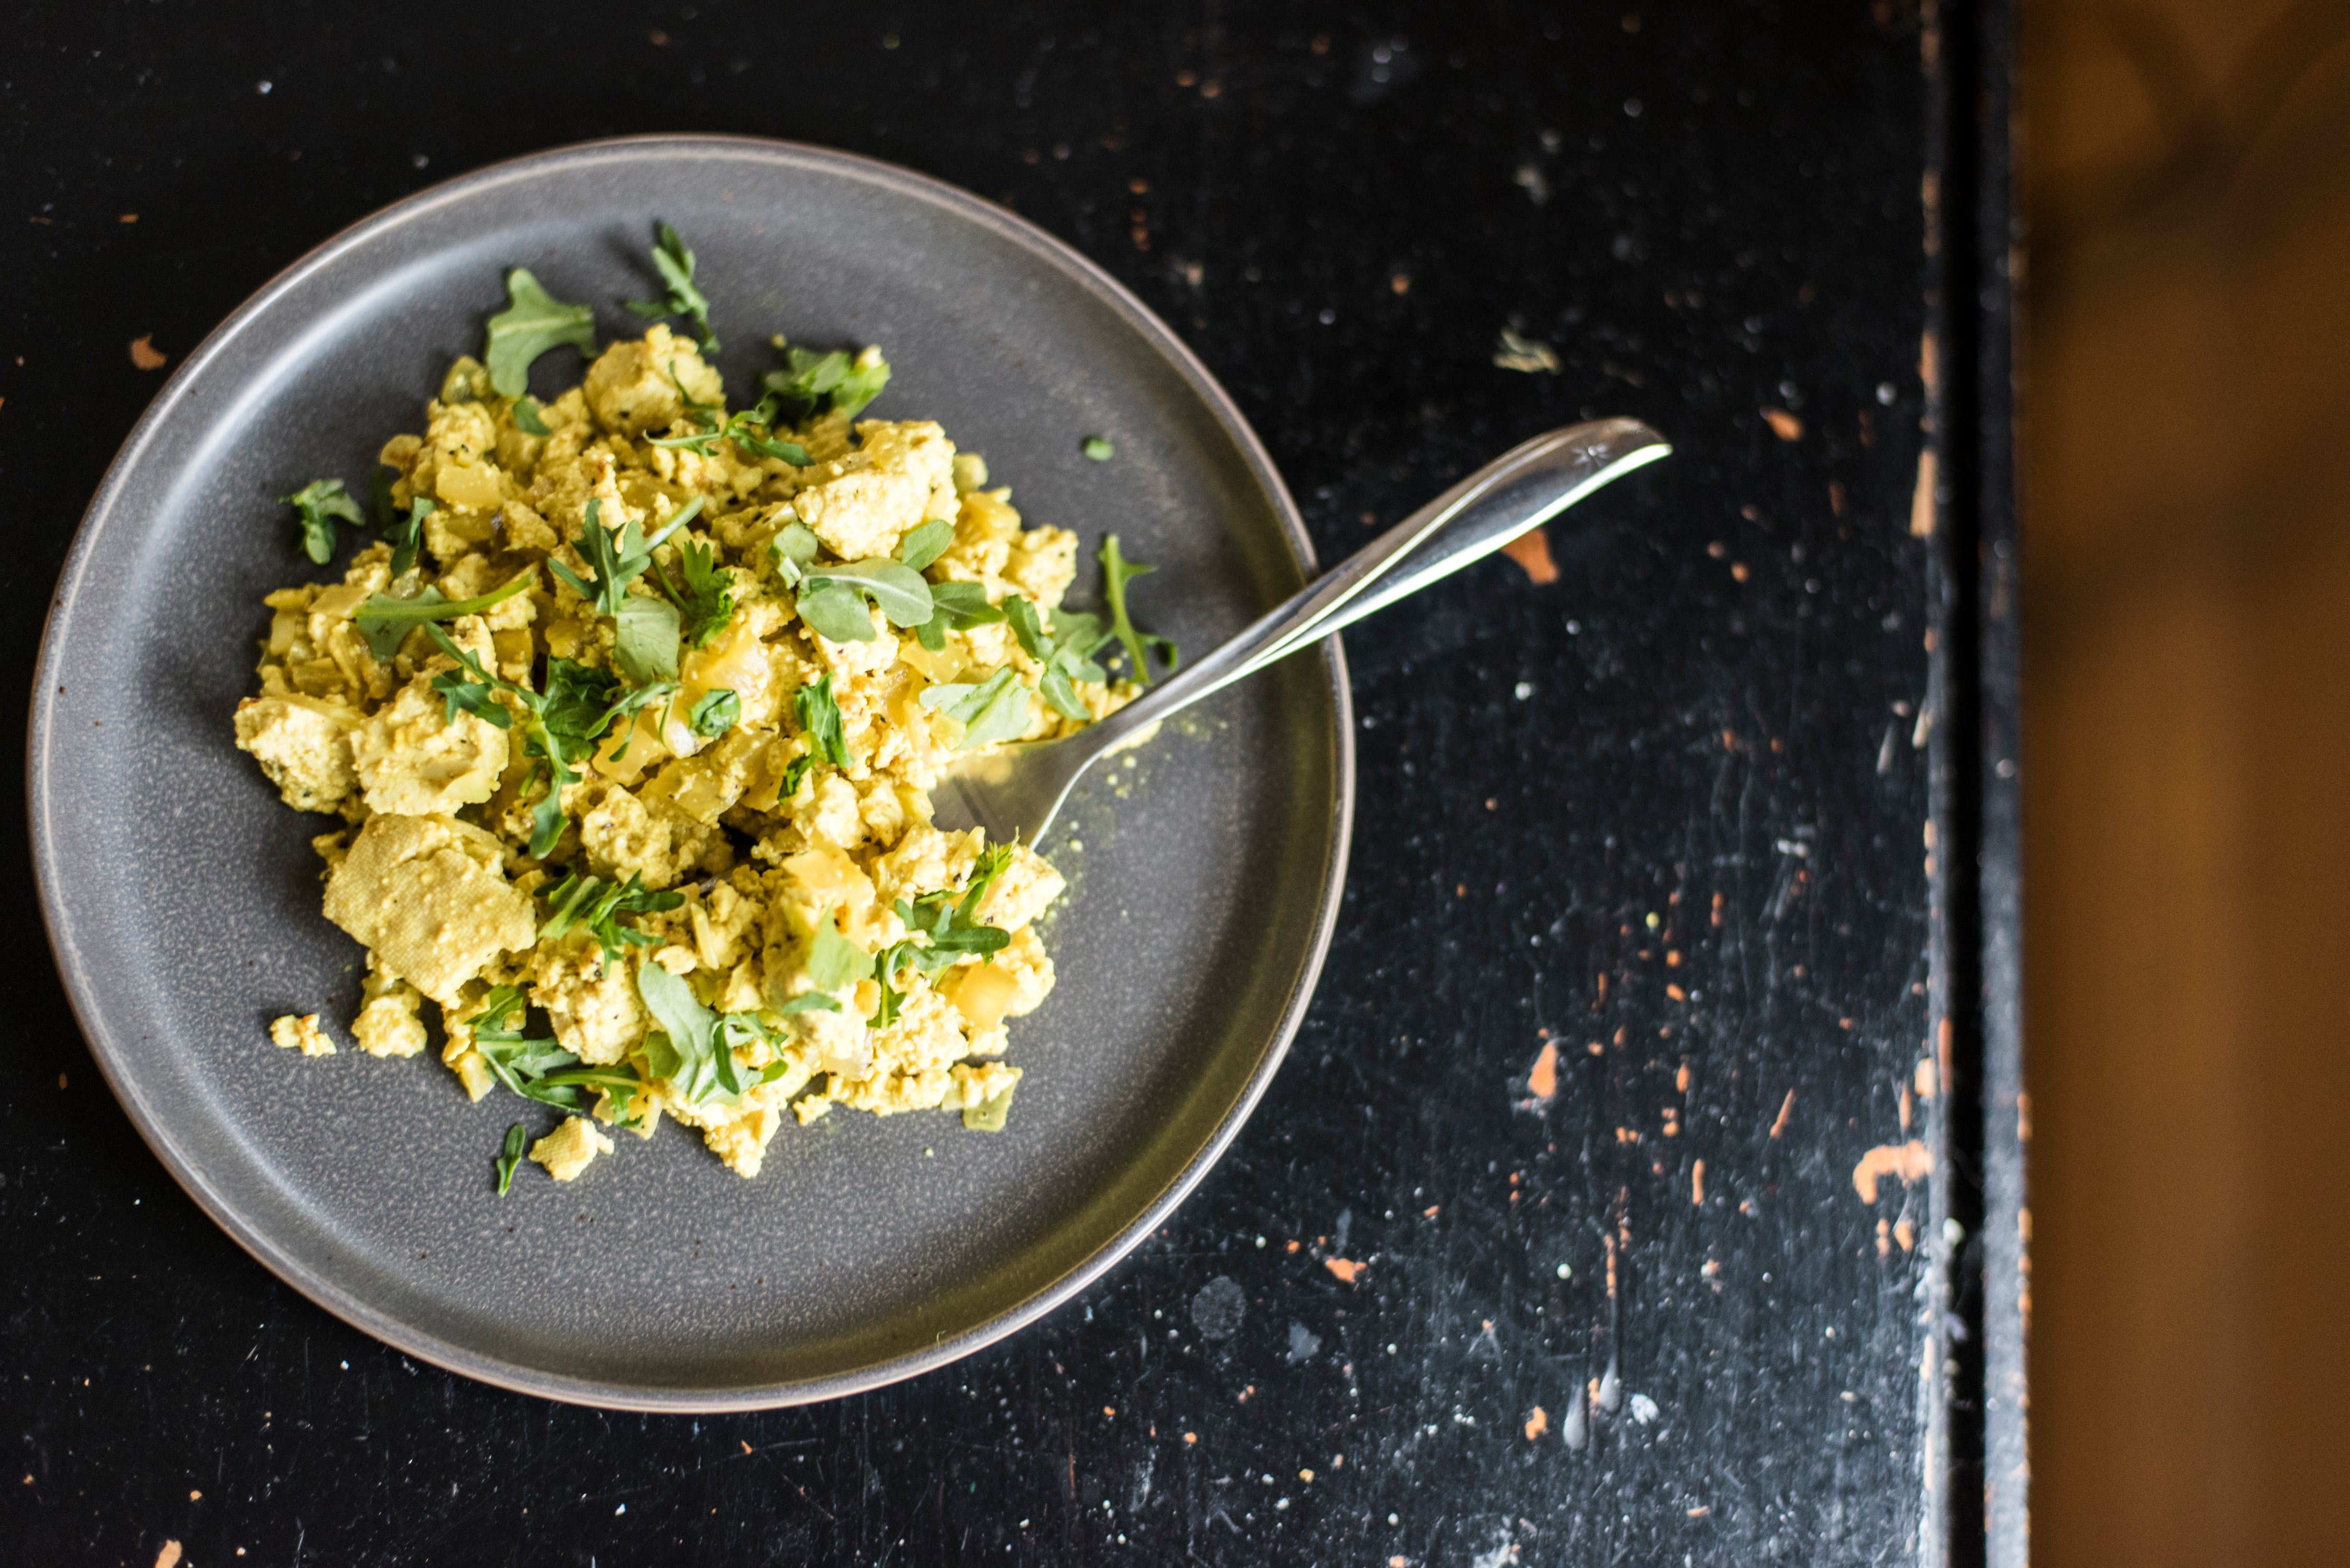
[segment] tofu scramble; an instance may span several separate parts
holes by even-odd
[[[415,1056],[430,1044],[423,1003],[436,1005],[443,1061],[475,1102],[506,1089],[567,1114],[529,1153],[556,1180],[576,1179],[622,1129],[650,1138],[664,1115],[692,1127],[735,1173],[755,1177],[786,1113],[806,1124],[840,1106],[877,1114],[961,1110],[968,1126],[999,1129],[1021,1070],[1004,1061],[1009,1022],[1036,1009],[1055,980],[1035,925],[1065,885],[1032,848],[933,826],[928,788],[959,753],[1064,734],[1119,707],[1148,677],[1148,643],[1126,620],[1124,579],[1138,569],[1104,544],[1117,626],[1060,608],[1077,569],[1074,533],[1031,526],[935,422],[854,419],[889,374],[879,352],[792,355],[757,407],[728,416],[721,377],[689,337],[660,325],[595,353],[581,384],[541,404],[522,377],[545,343],[502,365],[496,317],[486,365],[460,358],[426,409],[425,430],[385,443],[373,499],[383,539],[358,551],[339,581],[276,590],[255,695],[237,708],[234,736],[294,808],[343,819],[312,841],[326,863],[324,913],[369,950],[353,1041],[374,1056]],[[295,494],[312,559],[331,559],[336,524],[362,515],[336,481]],[[313,1055],[335,1051],[314,1014],[273,1025],[276,1043]],[[585,320],[515,270],[511,316],[541,300]],[[1093,657],[1124,641],[1129,679],[1114,680]],[[497,1166],[503,1192],[523,1144],[517,1125]]]

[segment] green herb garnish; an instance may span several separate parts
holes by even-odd
[[[1034,605],[1024,597],[1008,596],[1004,604],[1016,638],[1024,651],[1044,664],[1038,691],[1061,716],[1084,722],[1093,716],[1076,694],[1075,681],[1104,682],[1108,675],[1090,656],[1112,639],[1097,618],[1086,614],[1055,612],[1048,630],[1041,620]]]
[[[719,689],[708,691],[691,707],[687,721],[689,726],[697,735],[715,739],[740,722],[741,708],[739,695],[732,690]]]
[[[553,432],[544,421],[539,403],[533,398],[525,395],[515,399],[510,412],[515,425],[527,435],[542,438],[550,436]]]
[[[581,578],[562,562],[550,558],[547,564],[557,577],[603,614],[618,616],[626,587],[650,566],[653,550],[702,512],[705,499],[698,494],[671,514],[649,539],[634,520],[626,521],[617,531],[604,528],[599,518],[601,497],[588,499],[579,543],[579,552],[596,576],[592,584]]]
[[[933,685],[922,691],[920,700],[922,705],[945,713],[962,724],[965,729],[956,749],[966,750],[996,742],[1014,740],[1024,734],[1035,720],[1029,689],[1018,680],[1014,670],[1007,666],[979,683],[947,683]]]
[[[832,690],[833,677],[828,673],[795,691],[794,701],[795,716],[814,755],[844,769],[852,763],[846,742],[842,717]],[[796,794],[796,781],[792,781],[790,793]]]
[[[545,893],[551,911],[537,933],[542,940],[557,939],[576,929],[585,929],[598,944],[606,961],[619,961],[629,946],[656,945],[660,939],[636,927],[619,923],[621,914],[648,914],[676,909],[684,902],[681,893],[646,889],[634,873],[625,884],[576,871]]]
[[[983,586],[974,583],[951,581],[931,585],[934,613],[930,620],[914,629],[921,645],[932,652],[942,651],[948,630],[966,630],[980,625],[1006,620],[1008,612],[988,602]]]
[[[547,660],[547,691],[542,694],[493,675],[434,621],[423,622],[428,634],[460,665],[460,671],[442,671],[431,685],[447,702],[449,722],[461,709],[504,729],[512,729],[515,716],[495,699],[503,693],[525,711],[525,754],[542,761],[549,787],[533,811],[534,830],[529,854],[543,859],[553,848],[566,825],[560,803],[564,789],[580,780],[579,767],[615,717],[639,708],[660,691],[648,688],[620,697],[619,682],[610,675],[561,658]]]
[[[431,621],[446,621],[483,612],[523,591],[534,582],[534,574],[527,569],[497,589],[472,598],[453,601],[443,598],[437,587],[428,587],[413,597],[402,598],[377,593],[362,603],[353,616],[354,624],[379,660],[390,660],[414,625]]]
[[[357,502],[348,495],[341,479],[322,479],[314,481],[295,493],[279,498],[281,503],[294,506],[299,514],[299,547],[316,564],[324,565],[330,561],[338,545],[337,518],[358,526],[366,520]]]
[[[906,533],[899,542],[897,557],[901,564],[912,570],[920,571],[934,562],[953,543],[954,524],[947,519],[928,519]]]
[[[851,420],[879,395],[890,377],[890,368],[875,350],[854,356],[845,349],[821,353],[796,348],[786,348],[787,369],[769,372],[762,382],[768,391],[802,406],[803,420],[828,408]],[[785,348],[782,338],[775,338],[776,347]]]
[[[704,647],[730,622],[735,607],[733,577],[719,564],[716,550],[689,537],[679,545],[679,581],[673,584],[657,562],[652,569],[656,584],[682,616],[682,638],[691,647]]]
[[[1097,462],[1106,462],[1114,456],[1114,446],[1107,438],[1097,435],[1091,435],[1083,440],[1080,450],[1085,458]]]
[[[778,398],[772,392],[751,409],[736,412],[721,424],[713,406],[696,403],[684,393],[681,382],[677,384],[688,411],[702,428],[694,434],[653,439],[650,445],[691,451],[701,455],[710,456],[717,441],[731,441],[741,449],[760,456],[779,458],[795,466],[808,466],[812,461],[802,445],[773,437],[772,429]],[[677,381],[673,367],[671,372],[673,382]]]
[[[517,986],[494,988],[483,1001],[483,1011],[465,1022],[479,1054],[500,1082],[518,1095],[580,1116],[587,1113],[582,1090],[598,1091],[610,1098],[618,1127],[637,1124],[629,1109],[643,1081],[626,1068],[582,1066],[577,1057],[547,1037],[525,1037],[519,1025],[506,1023],[508,1016],[526,1010],[525,992]]]
[[[638,687],[677,680],[679,673],[681,619],[679,608],[666,599],[640,595],[623,596],[616,615],[615,664],[627,680]]]
[[[876,961],[838,931],[832,908],[827,907],[817,913],[809,955],[803,969],[813,988],[785,1002],[778,1011],[787,1015],[810,1011],[837,1011],[839,1004],[832,993],[872,975]]]
[[[1133,578],[1155,570],[1154,566],[1127,560],[1121,554],[1117,535],[1106,535],[1097,556],[1105,571],[1105,596],[1112,614],[1112,633],[1125,649],[1133,679],[1145,686],[1150,683],[1148,655],[1156,650],[1165,662],[1167,674],[1180,667],[1180,652],[1173,639],[1139,632],[1129,616],[1127,600],[1127,585]]]
[[[510,307],[488,318],[484,356],[494,389],[500,395],[515,399],[526,393],[530,366],[541,354],[567,343],[588,357],[596,352],[592,307],[564,303],[548,295],[528,270],[516,266],[507,274]]]
[[[656,224],[657,242],[650,254],[655,267],[667,287],[660,299],[625,301],[626,307],[642,319],[656,320],[673,315],[687,317],[696,325],[702,352],[715,354],[721,347],[709,322],[709,301],[695,283],[696,257],[671,225],[664,222]]]
[[[872,1021],[876,1027],[885,1027],[894,1022],[904,997],[891,983],[901,968],[931,976],[969,956],[987,959],[1010,942],[1009,931],[978,922],[977,912],[993,881],[1009,863],[1013,846],[1000,844],[983,850],[960,897],[949,889],[896,902],[895,910],[910,935],[884,950],[876,961],[876,971],[881,982],[881,1000]]]
[[[719,1014],[701,1003],[686,982],[648,958],[639,962],[637,977],[638,993],[662,1028],[648,1037],[648,1064],[669,1065],[668,1056],[675,1056],[675,1065],[663,1074],[690,1102],[700,1103],[715,1096],[737,1100],[756,1080],[745,1081],[734,1050],[756,1042],[775,1043],[775,1033],[753,1011]],[[656,1055],[656,1039],[666,1052]]]
[[[868,602],[879,607],[890,624],[902,628],[920,628],[936,613],[931,586],[919,573],[896,559],[869,557],[851,564],[807,568],[796,605],[799,615],[811,628],[835,642],[871,641],[876,634],[866,607]]]
[[[510,1127],[504,1137],[502,1149],[494,1163],[498,1195],[507,1196],[515,1173],[525,1155],[528,1140],[524,1124],[516,1123]]]

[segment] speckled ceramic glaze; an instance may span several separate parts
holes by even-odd
[[[544,1127],[553,1114],[508,1095],[473,1105],[433,1059],[304,1058],[269,1044],[266,1022],[289,1011],[347,1019],[356,1007],[362,950],[322,918],[312,836],[333,823],[289,811],[231,738],[273,586],[326,576],[295,556],[284,493],[321,474],[361,485],[385,437],[413,429],[449,358],[477,348],[506,266],[526,265],[559,297],[595,302],[606,335],[639,329],[617,302],[653,292],[643,257],[656,216],[675,223],[696,248],[737,399],[772,361],[770,333],[817,346],[882,343],[896,370],[876,416],[932,418],[989,462],[1029,521],[1076,529],[1087,555],[1108,529],[1162,570],[1137,590],[1143,615],[1195,650],[1224,638],[1305,580],[1311,553],[1293,504],[1238,411],[1167,328],[1107,275],[1035,227],[958,191],[886,165],[816,149],[737,139],[664,138],[581,145],[494,167],[412,197],[339,235],[275,279],[184,362],[131,436],[91,505],[54,600],[33,703],[28,766],[32,838],[56,954],[99,1064],[146,1138],[199,1203],[265,1265],[324,1306],[413,1355],[488,1381],[563,1400],[670,1410],[757,1407],[831,1397],[941,1366],[1049,1311],[1150,1231],[1222,1152],[1280,1061],[1321,964],[1343,876],[1352,781],[1345,673],[1334,647],[1228,691],[1079,799],[1045,846],[1074,881],[1047,933],[1060,984],[1012,1039],[1025,1078],[1006,1133],[967,1133],[951,1116],[833,1116],[779,1133],[759,1179],[741,1181],[674,1126],[560,1187],[529,1166],[500,1199],[491,1162],[509,1122]],[[567,349],[536,367],[542,394],[578,377]],[[1080,440],[1110,436],[1116,461],[1087,462]]]

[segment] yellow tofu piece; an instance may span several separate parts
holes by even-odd
[[[336,1054],[337,1047],[320,1028],[318,1014],[306,1015],[286,1015],[275,1019],[270,1027],[271,1039],[279,1048],[298,1049],[307,1057]]]
[[[654,325],[642,339],[612,344],[590,365],[582,387],[588,409],[606,431],[632,438],[668,428],[686,413],[678,389],[680,383],[697,403],[723,404],[724,389],[718,372],[704,362],[691,340],[674,336],[665,325]]]
[[[551,1133],[536,1141],[529,1149],[529,1158],[543,1166],[556,1181],[567,1182],[577,1179],[599,1154],[612,1153],[614,1143],[585,1117],[568,1116]]]
[[[1065,880],[1052,866],[1024,845],[1014,845],[1009,861],[992,885],[978,914],[983,922],[1010,930],[1024,927],[1039,916],[1066,888]]]
[[[509,883],[500,867],[504,847],[494,836],[447,816],[376,815],[367,821],[342,862],[329,874],[325,897],[325,915],[375,953],[381,964],[445,1006],[456,1004],[461,988],[499,952],[528,949],[536,936],[531,898]]]
[[[954,449],[936,422],[866,421],[857,426],[860,445],[806,471],[792,504],[798,515],[827,549],[847,561],[893,554],[903,534],[931,517],[954,519],[960,508],[951,475]]]
[[[255,757],[289,806],[303,811],[333,811],[357,786],[352,736],[362,716],[351,708],[316,698],[286,693],[242,700],[234,717],[236,745]]]
[[[427,1032],[417,1012],[422,998],[414,987],[372,964],[363,984],[363,1006],[349,1028],[361,1049],[377,1057],[405,1057],[421,1053],[427,1043]]]
[[[420,674],[357,730],[349,743],[355,772],[366,805],[378,814],[415,816],[452,814],[459,806],[484,802],[494,794],[510,758],[507,732],[473,714],[459,711],[452,721],[444,699],[431,690],[431,676]]]

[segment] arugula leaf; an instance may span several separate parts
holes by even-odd
[[[1086,437],[1081,443],[1081,452],[1086,458],[1097,462],[1107,462],[1114,454],[1114,447],[1107,438],[1097,435]]]
[[[652,568],[656,584],[683,616],[682,638],[693,648],[704,647],[730,622],[735,607],[733,577],[719,565],[716,549],[688,537],[679,546],[680,577],[682,587],[673,585],[657,561]]]
[[[828,672],[814,682],[801,686],[794,695],[795,712],[802,731],[809,742],[813,754],[838,767],[848,767],[852,760],[845,741],[842,716],[832,691],[833,678]]]
[[[591,358],[597,349],[591,306],[560,302],[548,294],[528,270],[516,266],[508,273],[509,308],[488,318],[484,355],[494,389],[502,396],[515,398],[526,393],[529,368],[541,354],[567,343]]]
[[[1056,611],[1048,631],[1030,600],[1009,595],[1004,604],[1016,638],[1024,650],[1045,665],[1037,688],[1049,705],[1064,717],[1086,723],[1093,717],[1075,690],[1076,681],[1106,682],[1107,674],[1090,656],[1111,638],[1095,616]]]
[[[829,905],[819,911],[805,971],[816,991],[832,993],[871,975],[875,967],[873,958],[839,932],[834,910]]]
[[[652,262],[668,288],[660,300],[625,302],[626,307],[644,320],[657,320],[670,314],[687,317],[696,324],[702,351],[715,354],[720,346],[708,320],[709,301],[695,283],[696,258],[671,225],[664,222],[657,223],[657,243],[651,253]]]
[[[535,575],[526,569],[512,580],[487,594],[463,600],[445,600],[437,587],[427,587],[412,597],[402,598],[377,593],[362,603],[353,616],[354,624],[379,660],[389,661],[413,626],[421,622],[452,620],[463,616],[481,613],[528,588]]]
[[[540,406],[535,399],[526,395],[515,399],[511,410],[511,415],[515,425],[527,435],[542,438],[550,436],[553,432],[544,421]]]
[[[732,729],[741,721],[741,705],[738,694],[731,689],[718,689],[708,691],[693,704],[688,714],[688,725],[696,734],[713,739]]]
[[[778,398],[771,392],[750,410],[738,411],[721,425],[712,415],[710,405],[699,405],[684,395],[681,381],[678,389],[702,429],[696,434],[652,439],[650,444],[660,447],[688,450],[708,457],[719,441],[730,441],[744,451],[759,456],[779,458],[795,466],[807,467],[813,461],[800,444],[776,438],[771,433]],[[670,373],[674,383],[677,379],[673,368]]]
[[[930,976],[970,955],[988,961],[1011,941],[1009,931],[978,922],[977,912],[993,881],[1010,862],[1011,845],[997,845],[982,851],[960,897],[952,890],[941,890],[896,903],[895,909],[910,937],[887,948],[876,961],[882,993],[872,1023],[879,1028],[893,1023],[905,998],[891,983],[899,970],[908,968]]]
[[[919,572],[932,564],[953,543],[954,524],[946,519],[930,519],[920,524],[901,538],[897,555],[899,562],[910,569]]]
[[[462,707],[503,728],[512,728],[512,717],[493,698],[499,691],[512,697],[525,713],[525,754],[544,761],[548,791],[533,810],[534,830],[528,851],[534,857],[545,858],[559,838],[566,821],[560,804],[563,790],[580,777],[576,763],[586,756],[622,704],[609,701],[619,684],[611,676],[557,657],[548,659],[547,692],[544,695],[492,675],[433,620],[423,623],[428,633],[473,680],[462,680],[456,671],[437,675],[431,687],[447,699],[450,721]],[[650,690],[623,699],[623,702],[650,695]]]
[[[1007,666],[979,683],[953,683],[932,685],[922,691],[920,700],[923,706],[944,712],[965,726],[957,750],[965,750],[997,742],[1014,740],[1025,733],[1035,718],[1028,688],[1018,681],[1014,670]]]
[[[1005,621],[1008,612],[989,603],[982,584],[951,581],[931,585],[934,613],[930,620],[915,629],[921,645],[933,652],[943,650],[948,630],[966,630],[980,625]]]
[[[575,870],[545,894],[551,912],[538,932],[542,940],[558,939],[575,929],[585,929],[597,941],[607,961],[618,962],[629,945],[655,945],[660,939],[635,927],[619,924],[619,915],[655,913],[681,907],[684,898],[676,892],[646,889],[635,873],[623,884]]]
[[[279,498],[281,503],[296,507],[299,514],[300,547],[314,563],[323,566],[331,560],[338,544],[337,518],[359,525],[366,520],[357,502],[348,494],[341,479],[315,480],[296,493]]]
[[[874,348],[854,356],[845,350],[819,353],[797,348],[786,348],[787,369],[768,372],[762,383],[769,391],[803,407],[803,420],[828,408],[852,419],[882,392],[890,376],[890,368]]]
[[[579,1059],[547,1037],[525,1037],[519,1025],[507,1023],[508,1016],[527,1011],[525,992],[517,986],[494,988],[483,1000],[483,1011],[465,1022],[476,1049],[499,1082],[518,1095],[577,1113],[582,1109],[577,1091],[584,1075],[578,1069]]]
[[[600,522],[601,497],[591,497],[588,503],[578,548],[596,577],[592,585],[585,581],[562,562],[550,558],[547,565],[556,576],[603,614],[618,616],[627,586],[651,565],[653,550],[702,512],[705,498],[697,495],[671,514],[649,539],[634,520],[626,520],[617,531],[605,528]]]
[[[504,1137],[501,1152],[494,1162],[497,1192],[502,1197],[507,1195],[515,1171],[524,1157],[528,1140],[524,1123],[515,1123],[511,1126]]]
[[[679,1066],[668,1075],[688,1100],[698,1104],[713,1096],[737,1100],[750,1087],[734,1055],[736,1048],[759,1041],[773,1043],[777,1037],[754,1012],[716,1013],[701,1004],[687,983],[648,958],[639,961],[637,977],[638,993],[662,1027],[668,1047],[677,1055]]]
[[[868,598],[891,624],[902,628],[919,628],[933,618],[934,603],[930,584],[917,572],[898,561],[884,557],[869,557],[858,562],[808,569],[796,604],[803,619],[833,641],[871,641],[876,635],[864,607]]]
[[[770,544],[777,574],[787,587],[796,587],[801,583],[820,548],[820,540],[805,524],[795,521],[779,531]]]
[[[796,597],[795,607],[802,619],[813,629],[835,642],[868,642],[877,639],[865,597],[847,585],[827,584],[806,588]]]
[[[1130,619],[1127,604],[1127,586],[1132,578],[1155,570],[1155,566],[1128,561],[1122,556],[1117,535],[1107,535],[1097,555],[1105,571],[1105,596],[1113,615],[1112,633],[1125,649],[1133,679],[1146,686],[1150,683],[1148,654],[1157,650],[1165,662],[1168,674],[1180,667],[1180,654],[1175,641],[1165,637],[1139,632]]]
[[[678,607],[665,598],[631,595],[623,597],[617,611],[614,662],[627,680],[638,687],[678,680],[681,619]]]

